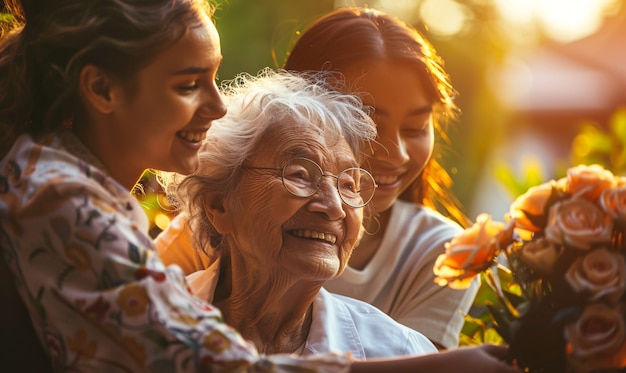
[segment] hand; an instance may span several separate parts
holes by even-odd
[[[458,372],[461,366],[463,371],[467,373],[471,372],[490,373],[518,373],[522,371],[519,368],[509,365],[504,361],[508,348],[507,346],[502,346],[487,344],[473,347],[461,347],[441,352],[440,356],[445,363],[442,363],[442,369],[438,372]]]
[[[507,346],[490,345],[486,344],[474,347],[463,347],[451,349],[443,352],[416,356],[381,359],[371,359],[354,362],[351,367],[351,373],[386,373],[390,372],[399,373],[430,372],[445,373],[456,373],[461,371],[467,373],[521,373],[519,368],[508,365],[504,360],[507,350]]]

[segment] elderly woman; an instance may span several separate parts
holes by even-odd
[[[357,359],[417,354],[437,351],[432,343],[421,334],[396,322],[379,310],[363,302],[327,292],[322,288],[325,282],[342,274],[360,234],[364,207],[372,198],[376,186],[371,174],[358,167],[367,141],[375,138],[375,127],[357,98],[325,89],[322,83],[316,84],[292,74],[266,70],[257,77],[242,75],[224,91],[229,114],[213,124],[200,154],[200,166],[193,175],[182,178],[173,177],[165,184],[170,192],[174,188],[196,239],[196,246],[211,251],[217,259],[206,269],[188,276],[190,287],[199,296],[222,310],[225,321],[235,327],[263,353],[294,353],[302,355],[333,351],[349,352]]]

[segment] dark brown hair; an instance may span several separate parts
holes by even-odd
[[[209,4],[200,0],[5,0],[10,15],[4,18],[0,27],[0,156],[6,153],[16,137],[23,133],[36,135],[54,131],[61,126],[62,121],[80,114],[81,107],[77,92],[79,73],[85,65],[92,64],[132,85],[134,73],[161,51],[181,37],[187,29],[198,26],[203,22],[202,13],[210,17],[212,10]]]

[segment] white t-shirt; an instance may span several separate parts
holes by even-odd
[[[448,348],[458,346],[459,334],[464,323],[464,316],[471,306],[479,285],[477,280],[465,291],[438,286],[434,281],[433,266],[438,255],[444,252],[444,243],[450,240],[461,231],[461,227],[457,224],[428,208],[404,201],[398,200],[392,207],[390,220],[379,249],[363,270],[357,270],[348,266],[340,277],[326,283],[325,288],[329,291],[362,300],[377,307],[399,322],[422,333],[430,339]]]

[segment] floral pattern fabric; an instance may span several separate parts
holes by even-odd
[[[19,292],[28,309],[39,338],[49,355],[55,370],[62,371],[153,372],[346,372],[350,369],[347,355],[327,354],[304,359],[288,355],[262,356],[234,330],[223,323],[219,310],[191,295],[183,275],[178,266],[167,267],[161,262],[147,233],[148,221],[141,207],[128,191],[102,171],[101,165],[70,132],[49,136],[37,142],[27,135],[22,136],[0,163],[0,247],[16,281]]]

